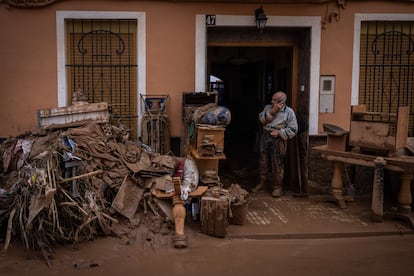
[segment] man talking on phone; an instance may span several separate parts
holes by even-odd
[[[292,108],[286,105],[287,97],[286,93],[279,91],[272,96],[271,104],[265,106],[263,110],[259,115],[259,120],[263,127],[263,133],[260,142],[260,159],[259,167],[260,183],[252,190],[253,194],[266,189],[266,180],[268,172],[272,172],[272,185],[273,190],[271,194],[274,197],[280,197],[282,193],[282,184],[284,173],[284,163],[287,150],[287,141],[295,136],[298,130],[298,126],[295,113]]]

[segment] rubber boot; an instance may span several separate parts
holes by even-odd
[[[273,196],[271,197],[280,197],[282,193],[282,187],[280,186],[274,186],[273,190],[271,195]]]
[[[260,176],[260,180],[258,185],[250,191],[253,193],[257,193],[261,191],[264,191],[265,189],[265,181],[266,177],[264,176]]]
[[[282,194],[282,184],[281,186],[282,179],[281,174],[276,172],[273,176],[273,189],[272,194],[271,192],[272,197],[280,197]]]

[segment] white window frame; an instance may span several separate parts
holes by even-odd
[[[69,103],[68,94],[68,85],[66,63],[66,38],[65,19],[129,19],[137,21],[137,39],[136,43],[137,47],[137,74],[138,94],[146,95],[146,12],[129,12],[95,11],[56,11],[56,17],[57,45],[57,68],[58,102],[59,107],[67,106]],[[142,112],[140,106],[140,96],[137,94],[137,107],[138,119],[137,132],[139,138],[141,134],[141,122]]]
[[[359,86],[360,64],[360,43],[361,25],[362,21],[414,21],[414,14],[388,14],[384,13],[380,14],[360,14],[356,13],[354,19],[354,36],[353,55],[352,80],[351,105],[359,105]]]
[[[273,27],[309,27],[311,32],[310,83],[309,92],[310,90],[309,109],[309,135],[318,135],[319,105],[319,87],[320,65],[321,31],[321,16],[268,16],[266,26]],[[195,50],[196,55],[195,60],[195,92],[205,92],[206,86],[207,54],[206,56],[207,44],[207,28],[205,20],[205,14],[197,14],[196,18],[195,39],[196,37]],[[216,22],[215,26],[256,26],[254,16],[217,15],[216,16]]]

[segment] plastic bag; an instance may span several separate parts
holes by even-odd
[[[231,115],[230,110],[226,107],[222,106],[218,106],[213,109],[207,111],[201,118],[200,123],[204,124],[215,125],[227,125],[230,123],[231,119]]]
[[[198,168],[195,161],[191,156],[187,156],[187,158],[185,159],[183,171],[183,175],[181,183],[181,200],[185,200],[184,201],[188,199],[188,194],[192,191],[196,190],[198,186],[199,178],[199,173]]]

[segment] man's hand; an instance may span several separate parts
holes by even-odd
[[[285,103],[282,101],[281,101],[277,103],[277,107],[279,108],[279,111],[282,109]]]
[[[271,114],[274,115],[280,111],[283,107],[284,106],[284,102],[277,102],[277,103],[272,105],[272,107],[270,111]]]
[[[277,137],[279,136],[279,130],[272,130],[272,132],[270,134],[271,136],[276,138]]]
[[[271,114],[273,115],[277,114],[280,110],[280,108],[278,104],[274,104],[276,105],[273,105],[270,111]]]

